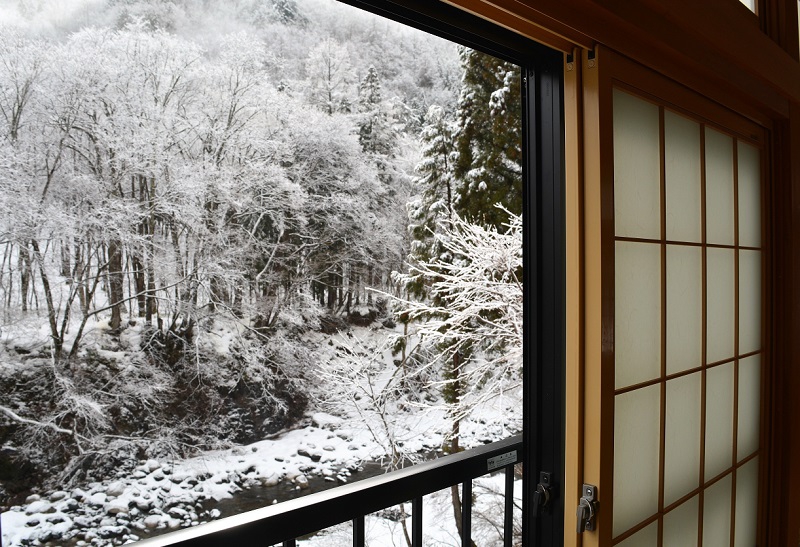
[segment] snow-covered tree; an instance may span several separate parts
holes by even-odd
[[[521,378],[523,321],[522,298],[522,218],[504,209],[510,221],[499,229],[468,222],[457,216],[449,220],[441,219],[442,226],[434,235],[437,244],[441,246],[442,254],[413,264],[408,274],[396,274],[396,279],[404,286],[423,285],[428,287],[428,299],[394,299],[397,314],[406,322],[413,322],[415,328],[404,335],[421,338],[420,349],[424,348],[432,356],[424,366],[436,369],[446,411],[451,423],[449,448],[451,452],[460,451],[461,421],[489,401],[518,385]],[[458,490],[455,486],[451,493],[456,525],[460,527],[461,502]]]
[[[412,237],[411,254],[413,260],[424,262],[440,254],[441,250],[436,243],[434,236],[442,220],[452,220],[455,214],[458,189],[453,170],[454,154],[453,124],[441,107],[435,105],[430,107],[425,119],[425,125],[420,136],[422,160],[415,166],[418,176],[414,180],[416,195],[408,204],[409,228]],[[423,287],[414,284],[413,293],[420,295],[424,293]]]
[[[500,228],[508,219],[506,212],[493,206],[498,202],[511,212],[522,213],[522,156],[520,67],[470,48],[461,48],[461,56],[464,73],[458,107],[456,141],[457,156],[454,168],[455,175],[462,183],[459,188],[458,213],[463,216]]]
[[[309,100],[325,112],[331,115],[335,112],[348,112],[352,110],[352,93],[353,75],[349,52],[346,46],[330,38],[326,38],[310,51],[306,60],[305,69],[309,85]]]
[[[382,98],[379,76],[376,69],[371,66],[359,87],[359,111],[361,119],[359,123],[359,141],[364,151],[370,154],[387,158],[393,154],[396,140],[390,114]]]
[[[422,336],[429,345],[447,350],[438,352],[438,360],[448,360],[453,353],[469,345],[482,356],[466,369],[462,380],[467,383],[469,396],[452,408],[453,416],[466,417],[476,401],[484,401],[497,395],[497,389],[507,381],[515,382],[521,366],[522,346],[522,217],[505,210],[510,222],[499,229],[468,222],[457,216],[451,221],[443,221],[442,230],[434,236],[449,256],[446,260],[439,257],[412,265],[408,274],[396,274],[397,279],[404,283],[417,278],[429,280],[432,299],[427,301],[395,299],[397,310],[421,320],[415,330],[416,335]]]
[[[308,23],[308,19],[302,13],[295,0],[260,0],[256,2],[255,11],[256,20],[260,22],[277,22],[288,25],[294,25],[302,27]]]
[[[367,288],[396,292],[391,272],[402,268],[408,253],[407,202],[419,150],[418,133],[426,106],[434,101],[454,110],[457,50],[386,22],[342,17],[342,5],[297,6],[293,0],[237,0],[220,4],[142,0],[84,3],[74,19],[53,25],[48,2],[20,3],[27,13],[20,19],[37,38],[2,27],[0,35],[0,352],[10,364],[0,376],[5,389],[0,397],[0,431],[51,476],[74,482],[103,471],[116,457],[112,443],[135,455],[169,452],[182,455],[278,430],[303,414],[318,359],[304,333],[320,327],[323,314],[371,318],[384,307]],[[399,382],[374,400],[393,411],[393,389],[409,389],[414,354],[404,361]],[[36,401],[21,399],[16,378],[35,368]],[[383,42],[386,35],[403,38],[393,47]],[[261,20],[253,16],[260,7],[268,8]]]

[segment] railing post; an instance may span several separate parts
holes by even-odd
[[[504,520],[504,530],[503,534],[504,540],[504,547],[512,547],[513,535],[513,521],[514,499],[514,466],[513,464],[506,467],[504,472],[505,476]]]
[[[469,479],[462,483],[461,523],[462,533],[462,547],[472,547],[471,534],[471,521],[472,499],[472,479]]]
[[[423,523],[422,519],[423,515],[423,499],[420,495],[412,500],[412,547],[422,547],[423,532],[422,534]]]
[[[353,519],[353,547],[365,547],[365,518],[363,515]]]

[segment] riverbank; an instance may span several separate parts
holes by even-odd
[[[155,532],[192,526],[224,515],[216,506],[221,500],[230,500],[240,491],[257,487],[278,487],[286,491],[307,490],[310,478],[322,478],[325,482],[340,483],[348,482],[364,463],[382,456],[367,436],[343,427],[341,419],[321,412],[310,417],[306,426],[266,440],[226,450],[205,453],[201,456],[183,461],[148,460],[140,462],[132,474],[121,475],[110,481],[90,483],[86,487],[29,496],[24,505],[12,507],[2,515],[3,546],[43,544],[118,545],[145,537]]]
[[[387,456],[366,430],[330,414],[316,413],[308,417],[303,427],[248,445],[208,453],[184,461],[151,460],[141,461],[132,474],[127,472],[109,481],[92,483],[69,491],[54,491],[31,496],[24,505],[19,505],[2,514],[2,544],[7,547],[34,545],[120,545],[179,528],[192,526],[238,512],[255,508],[253,499],[264,505],[286,500],[316,488],[315,483],[341,484],[383,472],[380,461]],[[405,449],[411,453],[431,453],[441,446],[442,436],[436,425],[446,423],[432,411],[426,416],[427,433],[417,436]],[[464,425],[465,441],[470,445],[497,440],[502,437],[502,429],[469,419]],[[247,505],[237,501],[237,494],[261,492],[261,498],[250,494]],[[263,492],[275,492],[272,501]]]

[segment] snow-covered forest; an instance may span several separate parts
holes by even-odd
[[[302,488],[309,475],[344,482],[364,462],[376,460],[390,468],[515,433],[520,425],[522,310],[520,71],[511,64],[329,0],[71,0],[20,1],[0,8],[0,487],[4,541],[20,544],[109,544],[130,541],[150,530],[190,525],[221,514],[203,501],[218,500],[254,485]],[[152,476],[170,475],[175,504]],[[145,499],[130,492],[135,480],[148,485]],[[220,457],[226,464],[191,463]]]

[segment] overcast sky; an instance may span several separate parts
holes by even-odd
[[[21,26],[41,31],[64,29],[73,25],[94,8],[103,4],[105,0],[0,0],[0,25]]]

